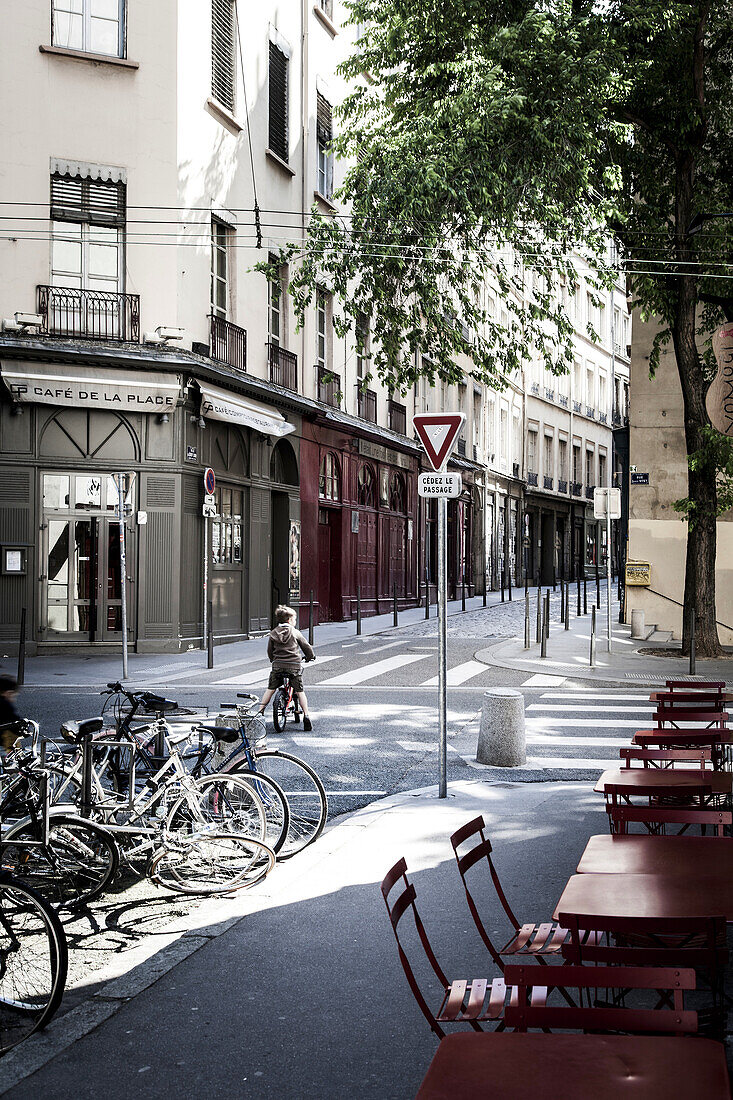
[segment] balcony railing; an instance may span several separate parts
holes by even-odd
[[[559,479],[558,482],[558,492],[563,493],[567,493],[568,487],[567,480]]]
[[[297,355],[285,349],[273,342],[267,342],[270,381],[287,389],[297,391]]]
[[[357,389],[358,415],[365,420],[375,424],[377,423],[377,400],[376,391]]]
[[[89,339],[139,342],[140,338],[139,295],[125,294],[114,292],[39,285],[37,289],[37,312],[42,318],[41,330],[50,335],[60,335]]]
[[[581,412],[581,403],[578,401],[573,401],[573,410],[576,414]]]
[[[568,408],[569,404],[569,400],[567,396],[560,394],[558,397],[558,401],[561,407]]]
[[[531,394],[535,395],[539,395],[539,383],[535,382],[531,384],[530,389]]]
[[[545,489],[550,490],[554,489],[554,478],[545,475],[543,479],[543,485]]]
[[[339,407],[341,398],[341,380],[340,375],[335,374],[327,368],[319,365],[316,366],[317,378],[318,400],[333,407]]]
[[[210,319],[210,357],[245,372],[247,363],[247,334],[245,329],[216,315],[211,314]]]
[[[460,457],[466,457],[466,440],[463,438],[459,438],[457,442],[457,450]]]
[[[473,444],[472,449],[473,461],[478,463],[479,457],[479,448],[477,444]]]
[[[404,435],[406,432],[406,407],[402,404],[389,400],[389,426],[392,431]]]
[[[546,400],[554,402],[555,398],[555,391],[547,387],[545,389],[545,396]]]
[[[578,496],[578,497],[582,495],[582,483],[574,481],[571,484],[571,492],[573,496]]]
[[[608,422],[608,418],[606,413],[599,413],[599,417],[598,418],[600,423],[605,424],[609,423]]]
[[[594,497],[594,492],[595,486],[591,485],[586,485],[585,492],[586,498],[592,500]]]
[[[512,464],[512,476],[515,478],[519,478],[520,474],[520,464],[516,462]]]
[[[595,409],[590,406],[586,406],[585,413],[587,418],[594,419],[595,417]]]
[[[531,486],[538,486],[538,477],[537,473],[533,472],[527,472],[527,484]]]

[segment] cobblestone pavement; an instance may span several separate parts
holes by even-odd
[[[447,634],[455,638],[495,638],[514,637],[524,633],[525,603],[523,589],[513,591],[512,603],[507,602],[463,614],[449,616],[447,623]],[[431,606],[431,618],[420,623],[383,632],[403,637],[437,637],[438,629],[436,608]],[[550,589],[550,604],[551,626],[556,623],[560,626],[560,587],[554,592]],[[530,593],[530,620],[533,639],[536,628],[537,610],[537,591]],[[596,598],[596,589],[594,584],[587,584],[588,610]],[[577,585],[571,585],[571,615],[575,615],[577,595]],[[605,607],[605,583],[601,583],[601,597]]]

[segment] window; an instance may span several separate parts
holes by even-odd
[[[586,486],[590,487],[595,485],[594,467],[595,465],[594,460],[595,456],[593,450],[587,449],[586,452]]]
[[[289,160],[288,119],[288,57],[278,46],[270,41],[269,48],[269,121],[268,140],[270,150],[285,162]]]
[[[401,473],[395,472],[392,476],[390,484],[390,489],[389,506],[391,511],[404,513],[406,510],[406,492],[405,479]]]
[[[212,525],[212,560],[215,565],[242,564],[242,491],[221,486],[216,487],[216,518]]]
[[[336,456],[333,452],[327,452],[324,456],[321,462],[319,482],[319,495],[324,499],[332,501],[340,501],[340,479],[338,463]]]
[[[588,366],[586,370],[586,402],[589,407],[593,408],[595,404],[595,397],[594,374],[592,366]]]
[[[581,463],[581,451],[580,446],[573,444],[573,481],[576,483],[580,483],[582,478]]]
[[[123,238],[126,204],[126,188],[123,182],[77,177],[55,173],[51,177],[51,217],[52,221],[51,268],[53,286],[118,292],[122,281],[123,263]]]
[[[230,230],[224,223],[212,217],[211,256],[211,313],[217,317],[226,318],[228,310],[228,247]]]
[[[359,505],[373,508],[377,508],[376,483],[376,479],[373,468],[369,464],[365,464],[360,467],[357,479],[357,500]]]
[[[574,360],[573,367],[573,384],[574,400],[578,402],[582,401],[582,381],[581,366],[579,360]]]
[[[316,311],[316,367],[323,369],[327,368],[328,350],[328,316],[330,304],[328,294],[321,290],[317,290],[315,307]]]
[[[544,437],[544,454],[543,458],[544,464],[544,476],[553,477],[553,437],[546,434]]]
[[[598,403],[599,412],[603,414],[607,412],[607,390],[606,377],[605,373],[600,373],[599,376]]]
[[[283,282],[282,277],[278,280],[273,281],[268,279],[268,339],[275,347],[279,347],[284,333],[284,326],[283,307],[284,303],[283,294]],[[277,257],[270,253],[268,260],[269,265],[277,265]]]
[[[370,337],[369,318],[364,314],[360,314],[357,320],[355,328],[356,358],[356,367],[357,379],[362,383],[370,370],[370,360],[371,356],[370,347]]]
[[[508,409],[503,406],[500,411],[500,453],[502,462],[505,463],[508,459]]]
[[[473,447],[476,449],[480,448],[481,442],[481,398],[480,394],[474,393],[473,408],[473,417],[472,440]]]
[[[567,442],[564,440],[559,440],[558,453],[558,459],[559,479],[563,481],[567,480]]]
[[[527,452],[528,468],[528,472],[533,473],[537,473],[537,431],[530,430],[528,434],[528,448]]]
[[[317,145],[317,191],[329,200],[333,194],[333,158],[330,148],[333,135],[332,124],[332,112],[331,105],[319,91],[317,95],[317,114],[316,123]]]
[[[124,0],[52,0],[52,45],[62,48],[119,57],[124,56]]]
[[[235,24],[236,14],[234,0],[212,0],[212,21],[211,44],[212,70],[212,96],[230,112],[234,112],[235,98],[236,29]]]
[[[606,455],[600,452],[598,461],[599,463],[598,484],[601,486],[606,486],[606,481],[607,459]]]
[[[486,408],[487,412],[486,433],[486,442],[487,450],[491,455],[495,449],[495,422],[496,408],[494,399],[490,399],[487,403]]]
[[[320,10],[330,19],[332,18],[333,10],[332,0],[317,0],[317,5]]]

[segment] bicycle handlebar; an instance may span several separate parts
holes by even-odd
[[[250,693],[241,693],[237,692],[237,698],[247,699],[253,701],[258,701],[258,696],[254,694]]]

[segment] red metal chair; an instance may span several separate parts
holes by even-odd
[[[484,1031],[479,1022],[493,1021],[503,1028],[500,1018],[506,997],[505,981],[500,977],[490,983],[484,978],[449,982],[438,962],[417,909],[415,887],[407,879],[406,862],[403,857],[395,864],[384,878],[381,888],[398,948],[399,957],[410,988],[432,1031],[442,1040],[446,1033],[440,1024],[466,1023],[476,1031]],[[432,1010],[422,991],[412,966],[400,940],[399,923],[409,910],[412,914],[416,930],[429,964],[442,989],[442,995],[436,1012]],[[399,883],[400,891],[391,905],[389,900],[390,893]]]
[[[657,767],[662,769],[673,768],[675,764],[684,762],[687,766],[696,764],[703,771],[707,764],[712,762],[712,749],[708,747],[681,749],[652,749],[640,748],[632,745],[632,747],[619,749],[620,756],[624,767],[630,767],[632,761],[641,761],[644,767]]]
[[[522,1033],[530,1029],[602,1031],[683,1035],[695,1034],[698,1027],[698,1013],[684,1008],[684,992],[696,989],[695,970],[672,967],[587,967],[581,966],[551,967],[540,972],[533,966],[510,965],[506,967],[504,978],[514,995],[513,1001],[504,1008],[503,1019],[506,1026]],[[571,989],[587,992],[589,999],[596,1000],[591,994],[602,990],[607,998],[609,991],[617,991],[617,1000],[628,991],[650,991],[669,995],[673,1008],[625,1007],[619,1004],[594,1003],[590,1007],[564,1004],[547,1005],[548,991],[566,991]]]
[[[718,709],[705,706],[660,706],[652,713],[652,718],[658,729],[667,728],[682,728],[679,723],[693,723],[700,728],[727,728],[729,713],[722,709]]]
[[[711,748],[713,769],[718,771],[723,770],[729,765],[733,734],[730,729],[722,727],[713,727],[704,729],[685,728],[678,730],[667,729],[659,730],[644,729],[636,731],[632,738],[632,745],[647,748],[653,747],[662,748],[694,748],[706,746]]]
[[[538,923],[520,923],[513,910],[504,892],[492,858],[492,846],[485,834],[485,822],[481,815],[461,826],[450,838],[465,891],[469,908],[478,932],[496,964],[504,971],[503,955],[509,956],[526,955],[533,957],[541,964],[547,964],[544,955],[559,956],[563,944],[567,938],[567,930],[552,921]],[[513,930],[511,937],[503,947],[499,948],[495,945],[485,926],[467,879],[468,872],[485,858],[492,884]],[[459,854],[459,848],[465,845],[471,845],[463,854]]]
[[[696,681],[674,680],[667,680],[665,683],[670,692],[691,692],[695,691],[710,692],[714,691],[718,693],[723,693],[727,684],[723,681]]]
[[[606,810],[608,814],[611,834],[625,835],[629,833],[628,824],[633,823],[641,823],[645,825],[645,831],[652,834],[667,835],[666,825],[675,824],[683,826],[674,835],[683,835],[691,825],[699,826],[703,831],[709,825],[719,838],[725,835],[724,830],[733,824],[733,814],[729,811],[667,807],[659,807],[635,806],[617,803],[616,805],[607,805]]]

